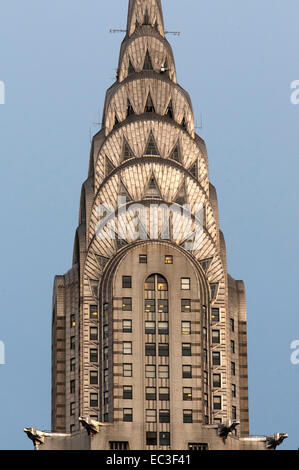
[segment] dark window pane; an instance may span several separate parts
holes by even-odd
[[[122,301],[122,310],[125,311],[132,311],[132,298],[123,298]]]
[[[132,386],[123,386],[123,399],[132,399],[133,397],[133,390]]]
[[[189,356],[193,355],[191,353],[191,344],[189,343],[183,343],[182,346],[182,356]]]
[[[157,444],[157,433],[155,432],[146,432],[146,445],[149,446],[156,446]]]
[[[186,423],[192,423],[193,421],[193,415],[192,410],[184,410],[183,413],[183,422]]]
[[[169,355],[169,345],[167,344],[159,344],[159,356],[163,356],[168,357]]]
[[[96,305],[90,305],[90,319],[97,319],[98,317],[98,306]]]
[[[160,437],[159,442],[160,440],[160,446],[170,446],[170,433],[166,432],[160,432]]]
[[[90,406],[93,407],[98,407],[98,394],[93,393],[91,394],[90,395]]]
[[[99,362],[98,361],[98,350],[96,349],[91,349],[90,352],[90,362],[95,363]]]
[[[220,321],[220,316],[219,309],[217,308],[212,308],[212,322],[217,323]]]
[[[147,264],[147,255],[139,255],[139,263],[142,264]]]
[[[122,287],[125,288],[132,288],[132,277],[130,276],[123,276],[122,279]]]
[[[145,355],[148,356],[156,356],[156,344],[154,343],[147,343],[145,346]]]
[[[150,313],[155,312],[155,300],[153,299],[146,299],[145,302],[145,311],[146,313]]]
[[[220,365],[220,352],[213,352],[212,356],[213,358],[213,365]]]
[[[124,409],[123,412],[123,421],[126,422],[132,422],[133,420],[133,410],[131,409]]]
[[[213,387],[218,388],[222,387],[221,386],[221,375],[219,374],[214,374],[213,377]]]
[[[90,384],[94,385],[98,385],[98,372],[96,371],[90,371]]]
[[[219,344],[220,342],[220,331],[218,330],[213,330],[212,333],[212,343],[215,344]]]
[[[161,387],[159,390],[159,400],[162,401],[169,401],[170,397],[170,393],[169,388],[165,388]]]
[[[186,401],[192,401],[192,388],[190,388],[184,387],[183,390],[183,400]]]
[[[132,320],[123,320],[123,333],[132,333]]]
[[[159,413],[159,422],[162,423],[170,423],[170,411],[168,410],[160,410]]]
[[[156,399],[156,388],[147,387],[146,390],[146,400],[151,400],[155,401]]]
[[[191,300],[189,299],[182,299],[181,302],[181,311],[184,312],[190,312],[191,310]]]
[[[145,334],[151,334],[155,335],[156,333],[156,323],[154,322],[145,322]]]
[[[161,335],[168,335],[169,333],[169,326],[168,322],[159,322],[158,329],[158,333]]]
[[[185,365],[184,367],[183,365],[182,372],[182,377],[185,378],[192,378],[192,366],[190,365]]]
[[[94,327],[91,327],[90,330],[90,340],[95,341],[99,340],[98,339],[98,328]]]
[[[168,313],[168,300],[158,300],[158,312],[161,313]]]

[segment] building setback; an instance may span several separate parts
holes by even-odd
[[[195,132],[192,104],[188,93],[178,85],[173,52],[165,36],[161,0],[130,0],[126,35],[121,46],[116,82],[107,90],[101,130],[93,137],[88,176],[82,187],[79,222],[75,237],[72,268],[64,275],[55,277],[53,299],[52,359],[52,433],[47,433],[31,428],[24,429],[38,449],[88,449],[207,450],[274,449],[287,436],[283,434],[259,437],[249,437],[246,305],[244,284],[228,275],[224,237],[219,228],[218,208],[216,190],[209,180],[208,159],[205,143]]]

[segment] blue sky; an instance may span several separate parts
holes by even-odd
[[[210,177],[218,192],[221,227],[226,237],[229,270],[232,276],[246,282],[248,309],[248,336],[251,433],[255,435],[288,432],[290,436],[282,448],[295,449],[299,448],[298,416],[299,367],[290,363],[290,343],[299,338],[298,292],[298,143],[299,107],[290,103],[290,83],[299,78],[299,4],[297,0],[252,0],[246,3],[235,0],[163,0],[166,29],[182,31],[181,37],[168,37],[174,49],[179,83],[190,93],[198,125],[203,114],[203,128],[197,131],[206,141],[209,155]],[[6,343],[6,365],[0,365],[0,449],[32,449],[31,444],[22,432],[25,425],[50,430],[51,304],[53,276],[67,271],[71,267],[73,238],[77,224],[81,185],[87,175],[91,134],[95,133],[101,120],[105,91],[113,83],[122,34],[109,34],[109,27],[126,28],[127,0],[51,0],[2,0],[1,5],[0,50],[0,80],[6,84],[6,105],[0,105],[0,144],[2,217],[0,279],[0,339]]]

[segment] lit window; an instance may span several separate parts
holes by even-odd
[[[219,310],[218,308],[212,308],[212,322],[214,323],[218,323],[220,321],[220,317]]]
[[[156,378],[156,366],[154,365],[146,365],[145,368],[145,374],[146,378]]]
[[[125,311],[132,311],[132,298],[128,297],[129,298],[123,298],[122,301],[122,310]]]
[[[90,362],[95,363],[99,362],[98,361],[98,350],[96,349],[90,349]]]
[[[220,352],[214,352],[212,353],[213,365],[220,365],[221,361],[220,363]]]
[[[94,327],[91,327],[90,330],[90,340],[93,341],[97,341],[98,339],[98,328]]]
[[[123,399],[127,399],[131,400],[133,397],[133,387],[131,386],[123,386]]]
[[[132,377],[133,367],[133,365],[131,364],[123,364],[123,376],[126,377]]]
[[[159,378],[166,379],[170,378],[169,377],[169,366],[159,366]]]
[[[165,256],[165,264],[173,264],[173,256],[169,255]]]
[[[90,407],[98,407],[98,394],[92,393],[90,395]]]
[[[193,414],[192,410],[183,410],[183,423],[192,423],[193,421]]]
[[[190,290],[191,286],[191,282],[190,278],[181,278],[181,290]]]
[[[160,436],[159,443],[160,441],[160,446],[170,446],[170,433],[168,432],[160,432],[159,438]]]
[[[221,374],[214,374],[213,377],[213,387],[216,388],[221,388]]]
[[[97,305],[90,305],[90,319],[97,319],[98,315],[98,309]]]
[[[166,280],[163,276],[158,275],[157,278],[157,287],[158,291],[168,291],[168,284]]]
[[[149,423],[156,423],[157,421],[157,414],[156,410],[148,409],[146,411],[146,422]]]
[[[170,392],[169,388],[165,387],[161,387],[159,390],[159,400],[162,401],[169,401],[170,399]]]
[[[183,400],[186,401],[192,401],[192,388],[190,388],[184,387],[183,390]]]
[[[185,378],[192,378],[192,366],[190,365],[184,365],[182,368],[182,377]]]
[[[154,322],[149,321],[145,322],[145,334],[150,334],[155,335],[156,333],[156,323]]]
[[[183,343],[182,346],[182,356],[189,356],[193,355],[191,353],[191,344],[189,343]]]
[[[215,344],[219,344],[220,342],[220,331],[218,330],[213,330],[212,333],[212,343]]]
[[[123,276],[122,279],[122,288],[132,288],[132,277],[130,276]]]
[[[158,348],[159,354],[160,357],[165,356],[163,357],[168,357],[169,355],[169,344],[160,343]]]
[[[182,324],[182,334],[185,335],[190,335],[191,333],[191,322],[187,321],[183,321]]]
[[[70,327],[72,328],[76,326],[76,323],[75,316],[73,313],[70,318]]]
[[[146,389],[146,400],[150,400],[155,401],[156,399],[156,388],[148,387]]]
[[[123,409],[123,421],[126,422],[132,422],[133,420],[133,409]]]
[[[146,299],[145,302],[145,312],[148,313],[154,313],[156,309],[155,306],[155,300],[153,299]]]
[[[153,276],[148,277],[146,281],[145,280],[144,290],[147,291],[154,291],[155,289],[155,275],[151,275]]]
[[[159,335],[168,335],[169,333],[169,326],[168,322],[159,322],[158,327],[158,331]]]
[[[168,410],[160,410],[159,413],[159,422],[162,423],[170,423],[170,411]]]
[[[123,320],[123,333],[132,333],[132,320]]]
[[[221,410],[222,408],[222,401],[221,396],[214,396],[213,401],[213,409],[216,410]]]
[[[132,342],[124,342],[123,345],[123,354],[126,355],[132,355]]]
[[[142,264],[147,264],[147,255],[139,255],[139,263]]]
[[[162,299],[158,300],[158,312],[161,313],[168,313],[168,300],[160,300]]]
[[[182,299],[181,302],[181,311],[184,312],[190,312],[191,310],[191,300],[189,299]]]
[[[145,346],[145,355],[148,356],[156,356],[156,344],[154,343],[147,343]]]
[[[90,371],[90,384],[93,385],[98,385],[98,371]]]

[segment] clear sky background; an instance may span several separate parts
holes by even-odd
[[[175,55],[179,83],[190,93],[198,126],[202,112],[203,128],[196,131],[206,140],[209,156],[211,181],[218,190],[221,227],[226,237],[229,271],[236,279],[244,279],[247,291],[248,311],[248,336],[251,433],[255,435],[288,432],[290,437],[281,448],[295,449],[299,448],[299,367],[290,363],[290,343],[299,337],[298,282],[298,208],[299,107],[290,103],[290,83],[299,78],[299,0],[183,0],[163,0],[165,29],[182,31],[181,38],[169,36]],[[6,365],[0,367],[0,449],[31,449],[32,445],[23,432],[24,425],[50,430],[51,320],[52,285],[54,274],[64,274],[71,266],[74,234],[77,224],[81,186],[87,175],[90,146],[90,129],[93,135],[99,128],[106,89],[113,83],[123,34],[109,34],[109,27],[126,28],[127,0],[1,0],[0,19],[0,78],[6,85],[6,105],[0,105],[1,217],[0,272],[0,339],[6,344]]]

